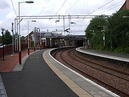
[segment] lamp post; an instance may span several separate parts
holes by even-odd
[[[103,45],[105,48],[105,30],[104,29],[100,31],[103,33]]]
[[[12,56],[14,53],[14,23],[12,23]]]
[[[71,24],[76,24],[76,22],[71,22]]]
[[[30,53],[29,44],[30,46],[29,41],[30,36],[29,35],[29,20],[28,23],[28,56]]]
[[[40,35],[39,41],[40,49],[41,51],[41,35],[40,28],[37,28],[38,31]]]
[[[39,27],[40,39],[40,51],[41,49],[42,40],[41,42],[42,35]]]
[[[106,26],[97,26],[103,30],[101,30],[102,34],[103,45],[105,49],[106,43],[105,38],[106,40],[106,35],[105,30],[106,32],[105,28],[106,30]]]
[[[28,20],[28,38],[27,36],[28,40],[28,56],[30,53],[30,39],[29,30],[30,22]],[[32,20],[31,22],[36,22],[36,20]]]
[[[3,62],[4,60],[4,33],[5,29],[2,28],[1,30],[2,30],[1,34],[2,32],[2,42],[3,44],[2,43],[3,47],[3,52],[2,50],[3,56]]]
[[[18,49],[18,19],[16,17],[14,20],[15,25],[14,34],[15,32],[14,40],[15,42],[14,41],[15,45],[15,50],[17,53]]]
[[[19,21],[18,19],[19,27],[19,64],[21,64],[21,44],[20,31],[20,4],[22,3],[26,3],[30,4],[35,2],[32,1],[27,1],[23,2],[18,2],[18,17]]]

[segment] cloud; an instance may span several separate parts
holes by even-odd
[[[4,21],[0,21],[0,26],[3,22]]]
[[[0,9],[2,10],[10,7],[6,0],[0,0]]]
[[[16,16],[12,10],[11,12],[9,12],[6,16],[7,19],[12,19],[16,17]]]
[[[114,0],[110,3],[101,8],[98,8],[110,1],[112,0],[66,0],[65,4],[62,5],[64,6],[61,6],[64,1],[65,0],[33,0],[34,2],[34,4],[21,4],[21,15],[26,15],[24,16],[31,15],[35,16],[42,15],[46,15],[63,14],[67,14],[65,15],[72,14],[108,14],[110,15],[118,10],[120,10],[119,9],[125,1],[126,0]],[[0,12],[2,13],[0,16],[0,27],[6,27],[7,29],[11,29],[11,21],[12,23],[15,17],[14,9],[17,11],[18,9],[18,2],[24,1],[26,0],[12,0],[14,5],[14,8],[12,6],[11,0],[0,0]],[[45,20],[37,20],[37,22],[35,23],[31,23],[30,27],[30,31],[31,29],[32,31],[35,26],[39,27],[43,30],[49,29],[49,31],[54,30],[57,28],[59,28],[55,26],[62,26],[62,27],[58,27],[60,28],[58,29],[63,29],[63,26],[62,20],[60,20],[60,23],[55,24],[55,20],[47,20],[43,19]],[[71,20],[77,23],[76,25],[72,25],[72,29],[78,29],[85,30],[85,29],[88,23],[89,25],[89,20],[85,19],[87,20],[79,19],[81,20]],[[21,33],[22,35],[26,35],[27,33],[27,20],[23,20],[23,21],[21,24]],[[66,27],[68,27],[68,20],[66,20]],[[80,33],[84,34],[84,32],[75,32],[75,34],[77,33],[81,34]],[[85,26],[80,26],[80,25],[84,25]]]

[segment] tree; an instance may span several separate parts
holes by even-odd
[[[116,13],[109,17],[102,16],[98,16],[94,18],[91,20],[89,25],[85,31],[86,33],[86,35],[90,41],[90,43],[94,49],[99,49],[110,50],[118,52],[124,52],[129,53],[129,16],[128,18],[129,14],[129,10],[121,10],[117,12]],[[102,42],[103,42],[103,38],[101,37],[105,36],[106,38],[105,43],[106,45],[104,46]],[[125,17],[127,18],[124,18]]]
[[[12,37],[9,31],[7,29],[4,34],[4,44],[6,44],[7,45],[12,43]]]
[[[123,18],[123,16],[129,16],[129,11],[127,10],[123,10],[119,11],[109,18],[110,24],[108,26],[110,33],[111,31],[112,45],[114,49],[117,48],[124,48],[129,46],[129,18]]]
[[[89,25],[85,31],[86,33],[86,35],[89,40],[91,47],[97,49],[103,49],[104,47],[104,43],[103,38],[105,35],[106,34],[107,20],[106,16],[105,16],[101,15],[103,16],[98,16],[94,18],[91,20]]]
[[[21,36],[21,43],[24,44],[25,44],[26,40],[27,39],[23,36]]]

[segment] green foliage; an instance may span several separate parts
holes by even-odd
[[[86,35],[90,42],[92,48],[99,49],[103,49],[104,48],[103,43],[104,45],[103,36],[105,36],[106,31],[106,27],[107,23],[106,18],[105,16],[98,16],[94,18],[93,18],[90,23],[85,32],[86,32]]]
[[[23,36],[21,36],[21,43],[25,43],[25,37]]]
[[[9,31],[7,29],[4,34],[4,44],[6,44],[7,45],[12,43],[12,37]]]
[[[31,45],[30,45],[33,49],[34,45],[34,41],[31,41]]]
[[[129,16],[129,11],[127,10],[124,10],[120,11],[116,13],[111,17],[109,18],[110,24],[109,26],[108,24],[109,31],[111,32],[112,44],[112,45],[114,49],[119,48],[124,48],[129,46],[129,18],[123,18],[123,16]]]
[[[91,20],[89,25],[85,31],[86,33],[86,35],[89,40],[91,47],[95,49],[103,50],[107,50],[117,52],[122,52],[129,53],[129,17],[125,17],[125,16],[129,16],[129,10],[123,10],[119,11],[111,16],[112,17],[98,16],[96,17]],[[105,41],[103,39],[104,35],[105,37]],[[104,41],[105,42],[105,46],[104,43]]]

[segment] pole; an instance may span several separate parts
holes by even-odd
[[[3,62],[4,60],[4,34],[3,36]]]
[[[15,43],[14,41],[15,47],[14,45],[15,49],[14,47],[15,51],[17,51],[17,44],[16,40],[17,36],[16,37],[17,33],[16,35],[17,31],[17,19],[15,18],[14,22],[15,20],[15,32],[14,39]]]
[[[103,39],[104,45],[103,43],[104,47],[104,49],[106,45],[105,42],[105,26],[103,26]]]
[[[38,31],[40,35],[40,39],[39,41],[40,43],[39,42],[40,48],[41,51],[41,35],[40,28],[37,28]]]
[[[17,52],[19,50],[18,47],[19,49],[18,43],[18,39],[19,41],[18,37],[19,39],[18,32],[18,27],[19,29],[18,24],[18,18],[16,21],[16,26],[17,24],[16,29],[16,48]]]
[[[3,55],[3,62],[4,60],[4,29],[2,29],[2,39],[3,47],[2,51]]]
[[[21,64],[21,44],[20,31],[20,2],[18,2],[18,11],[19,21],[18,19],[19,27],[19,64]]]
[[[28,56],[30,53],[29,42],[29,20],[28,23]]]
[[[40,29],[39,27],[40,39],[40,51],[41,49],[41,34]]]
[[[63,16],[63,24],[64,36],[65,34],[65,16]]]
[[[71,32],[71,16],[69,14],[69,35]]]
[[[14,23],[12,23],[12,56],[14,53],[14,31],[13,26],[14,28]]]
[[[14,51],[16,51],[16,17],[14,20]]]
[[[21,43],[20,30],[20,20],[21,22],[20,17],[20,3],[35,3],[32,1],[27,1],[23,2],[18,2],[18,14],[19,18],[18,16],[19,20],[18,19],[19,27],[19,64],[21,64]]]
[[[36,30],[37,28],[35,26],[34,31],[34,52],[36,49],[36,42],[37,38],[36,40],[37,35],[36,34]]]
[[[17,53],[18,49],[18,20],[16,18],[16,27],[15,31],[16,29],[15,36],[15,49]]]

